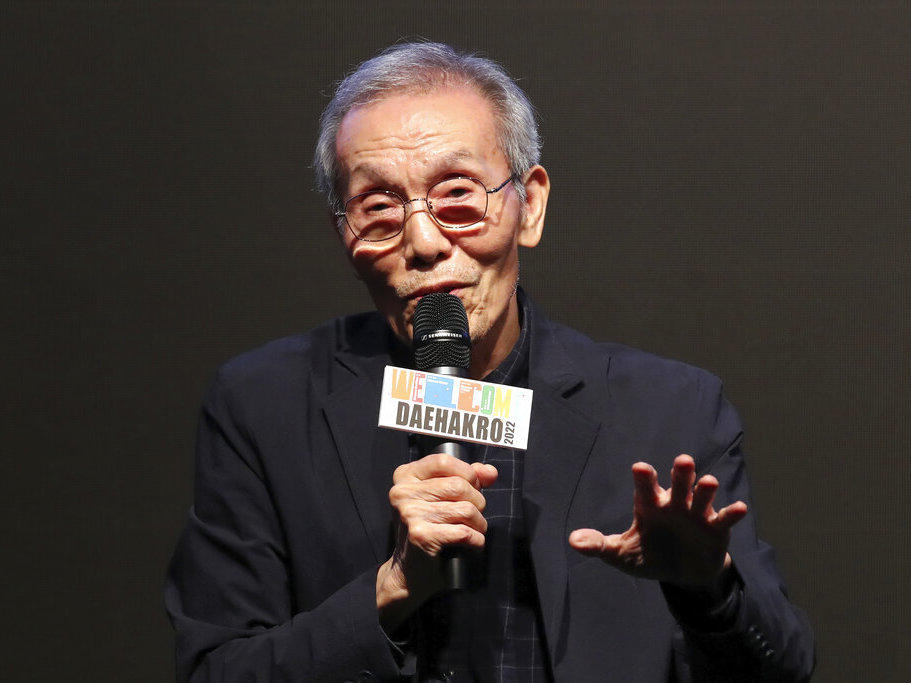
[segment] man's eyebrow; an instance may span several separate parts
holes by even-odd
[[[435,164],[436,165],[449,165],[455,162],[467,159],[474,159],[474,155],[467,149],[458,149],[441,156]]]
[[[466,149],[459,149],[447,153],[435,158],[427,164],[428,168],[435,172],[438,169],[442,170],[459,162],[475,159],[475,155]],[[382,168],[375,163],[366,161],[357,164],[352,169],[348,177],[353,177],[356,175],[363,175],[374,181],[383,183],[389,181]]]
[[[349,173],[349,177],[352,177],[358,174],[367,176],[371,179],[380,182],[384,180],[384,175],[380,167],[370,162],[362,162],[353,167]]]
[[[428,165],[433,171],[432,175],[436,175],[461,162],[470,161],[476,161],[476,157],[473,153],[466,149],[459,149],[445,154],[435,159]]]

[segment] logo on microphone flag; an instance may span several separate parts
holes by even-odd
[[[378,425],[382,427],[436,436],[450,440],[459,440],[525,450],[527,445],[533,391],[529,389],[391,366],[385,366]]]

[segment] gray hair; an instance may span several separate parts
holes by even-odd
[[[520,177],[540,160],[540,142],[532,106],[524,93],[499,64],[473,54],[461,53],[446,44],[424,42],[397,44],[361,64],[340,83],[331,101],[322,114],[314,159],[317,187],[326,197],[332,211],[342,210],[336,187],[339,178],[339,165],[336,153],[336,138],[342,119],[350,110],[394,94],[412,92],[431,92],[445,85],[467,85],[474,88],[491,103],[497,116],[499,146],[508,160],[511,172],[516,178],[513,183],[523,203],[525,199],[525,189]]]

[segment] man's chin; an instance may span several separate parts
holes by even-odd
[[[410,315],[407,319],[396,317],[392,318],[387,316],[387,323],[396,337],[405,344],[409,346],[412,344],[413,334],[413,329]],[[472,345],[476,345],[486,334],[489,331],[486,326],[479,326],[469,317],[469,334]]]
[[[411,299],[403,303],[403,307],[393,315],[386,315],[387,323],[398,338],[405,344],[410,346],[412,342],[413,330],[411,322],[419,299]],[[472,308],[466,310],[469,326],[469,335],[473,346],[478,344],[490,333],[491,325],[486,312]]]

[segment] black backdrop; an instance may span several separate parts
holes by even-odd
[[[819,681],[904,681],[911,675],[906,580],[911,574],[907,512],[909,483],[909,219],[911,12],[904,2],[631,3],[451,2],[334,3],[100,2],[4,2],[0,11],[3,139],[2,236],[4,485],[3,680],[163,681],[172,677],[171,636],[160,598],[164,570],[190,500],[194,422],[202,392],[217,365],[241,350],[371,304],[343,260],[313,186],[310,158],[318,116],[335,81],[361,60],[402,37],[423,36],[481,52],[504,63],[537,104],[553,188],[544,241],[523,257],[522,282],[552,315],[599,338],[620,341],[706,367],[722,377],[749,430],[747,443],[761,531],[775,545],[795,600],[807,609],[818,633]]]

